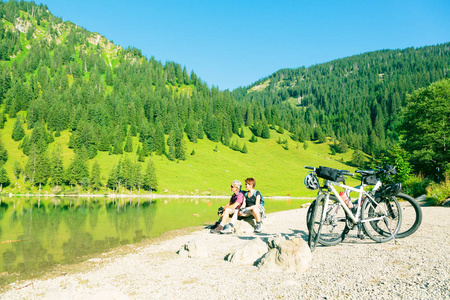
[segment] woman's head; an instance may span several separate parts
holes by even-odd
[[[247,178],[245,181],[245,183],[247,187],[247,188],[251,188],[254,189],[256,185],[255,179],[253,178]]]

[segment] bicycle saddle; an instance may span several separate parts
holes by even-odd
[[[377,174],[376,173],[376,171],[374,170],[356,170],[355,173],[359,173],[363,176],[368,176]]]

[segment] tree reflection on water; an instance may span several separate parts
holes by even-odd
[[[140,242],[144,239],[156,237],[168,231],[181,228],[209,224],[215,221],[217,208],[228,200],[217,198],[194,198],[162,199],[132,198],[45,198],[5,197],[0,199],[0,286],[13,281],[37,276],[57,265],[65,265],[79,262],[118,246]],[[270,207],[267,212],[297,208],[306,200],[290,201],[269,201]]]

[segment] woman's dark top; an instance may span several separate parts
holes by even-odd
[[[246,207],[250,207],[255,205],[256,203],[256,199],[259,194],[261,200],[262,196],[260,192],[256,190],[255,190],[254,194],[250,197],[248,197],[249,193],[250,192],[246,192],[245,195],[246,203]]]

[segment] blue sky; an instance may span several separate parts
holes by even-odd
[[[173,61],[193,71],[210,86],[217,86],[222,90],[246,86],[283,68],[294,68],[312,65],[370,51],[385,49],[400,49],[445,43],[450,41],[450,0],[417,0],[330,1],[311,0],[305,1],[261,0],[257,1],[207,0],[178,1],[174,0],[147,1],[141,0],[118,1],[114,0],[47,0],[43,2],[54,15],[73,22],[93,32],[98,32],[122,47],[132,46],[138,48],[148,59],[152,56],[162,62]]]

